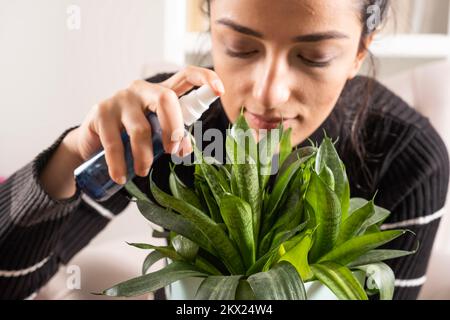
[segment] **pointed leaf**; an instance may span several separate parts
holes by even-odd
[[[181,256],[188,261],[193,261],[197,255],[199,248],[199,247],[196,243],[181,235],[176,235],[171,241],[172,245],[177,253]]]
[[[132,180],[130,180],[125,186],[125,188],[131,196],[135,197],[137,200],[148,201],[149,201],[149,199],[146,194],[145,194],[136,186]]]
[[[273,267],[271,270],[251,275],[247,280],[251,287],[255,295],[256,299],[261,300],[306,300],[306,292],[302,280],[294,267],[289,262],[281,262]]]
[[[360,236],[353,238],[338,246],[324,256],[320,258],[319,262],[328,261],[332,261],[343,265],[347,265],[362,255],[369,251],[389,242],[402,235],[407,231],[401,230],[393,230],[391,231],[386,231],[365,235]]]
[[[278,176],[274,184],[273,190],[268,199],[268,203],[265,207],[263,232],[267,232],[272,225],[275,215],[276,210],[279,206],[282,201],[282,199],[286,197],[285,193],[288,188],[290,182],[296,175],[301,166],[304,162],[304,159],[299,159],[290,165],[285,171],[282,175]]]
[[[227,183],[221,178],[223,178],[214,167],[214,166],[205,162],[202,153],[194,143],[193,148],[194,154],[198,163],[195,169],[200,168],[202,177],[205,179],[208,184],[213,195],[217,202],[219,202],[221,197],[228,191],[224,188]]]
[[[317,149],[313,147],[309,146],[310,147],[305,147],[299,148],[291,152],[291,153],[285,160],[281,165],[281,166],[277,174],[277,178],[282,175],[285,171],[285,170],[289,168],[290,165],[300,159],[302,159],[303,164],[304,163],[315,156]]]
[[[169,179],[169,183],[170,189],[174,197],[178,199],[183,200],[187,202],[200,210],[203,210],[203,208],[198,197],[195,193],[195,192],[185,186],[183,182],[179,179],[174,170],[172,168],[172,172],[170,174]]]
[[[221,223],[223,222],[218,205],[211,193],[206,182],[199,182],[199,187],[202,193],[204,199],[209,211],[209,216],[217,223]]]
[[[231,237],[238,246],[246,268],[249,268],[255,261],[255,244],[253,236],[252,211],[248,203],[243,200],[242,199],[230,194],[223,197],[220,202],[220,210],[223,219],[229,231]]]
[[[346,300],[369,300],[362,286],[348,268],[332,262],[326,262],[312,265],[310,265],[315,277],[328,287],[339,299]]]
[[[157,262],[165,258],[166,256],[160,252],[156,250],[147,255],[147,256],[144,261],[142,268],[142,274],[145,275],[150,268]]]
[[[358,258],[352,262],[348,264],[348,267],[353,267],[370,264],[377,263],[383,261],[397,258],[413,254],[418,250],[408,251],[400,250],[380,249],[376,249],[368,252]]]
[[[358,209],[353,212],[348,218],[343,221],[341,229],[340,228],[338,239],[336,244],[337,246],[343,243],[357,235],[358,235],[366,222],[375,212],[373,201],[368,201],[365,205]]]
[[[311,176],[306,196],[306,200],[314,212],[315,222],[317,227],[314,238],[315,238],[314,243],[310,252],[310,261],[315,262],[334,247],[337,239],[340,226],[341,216],[341,207],[340,202],[336,195],[322,180],[315,171],[311,172]]]
[[[197,268],[187,263],[181,262],[173,262],[161,270],[138,277],[118,284],[104,291],[103,294],[109,296],[116,296],[129,297],[136,296],[148,293],[164,287],[176,281],[191,277],[202,277],[207,276]]]
[[[291,154],[292,150],[291,138],[292,134],[292,128],[288,128],[287,130],[284,130],[281,139],[280,144],[279,163],[282,165],[289,155]]]
[[[241,275],[236,275],[234,276],[210,276],[203,280],[196,294],[195,299],[198,300],[234,300],[236,295],[236,290],[242,277]]]
[[[345,209],[345,205],[347,201],[346,196],[346,185],[345,168],[343,168],[342,163],[337,152],[333,143],[329,137],[325,136],[325,137],[321,144],[317,153],[315,165],[315,171],[320,175],[322,171],[326,166],[330,168],[333,174],[334,178],[334,190],[341,205],[341,212]]]
[[[378,263],[374,264],[371,264],[358,267],[357,269],[363,270],[366,274],[367,278],[367,288],[370,290],[374,290],[379,291],[380,296],[380,300],[392,300],[394,292],[395,282],[395,278],[394,273],[390,267],[384,263]]]
[[[151,222],[182,235],[195,242],[201,247],[216,256],[217,254],[205,234],[192,222],[180,215],[162,208],[152,202],[138,200],[137,203],[139,210],[144,217]]]
[[[291,263],[295,267],[297,271],[300,275],[303,281],[306,281],[312,278],[313,275],[309,265],[308,258],[308,254],[312,244],[312,236],[311,232],[306,232],[302,239],[292,248],[280,257],[279,261],[286,261]]]
[[[274,165],[278,165],[278,163],[273,163],[274,155],[276,148],[280,142],[280,131],[278,127],[277,129],[271,130],[266,131],[262,137],[257,145],[258,147],[258,158],[259,170],[260,180],[259,178],[260,186],[260,190],[262,190],[266,187],[273,170],[277,170],[271,166]]]
[[[243,274],[245,270],[241,257],[239,253],[221,227],[210,218],[198,209],[188,204],[165,193],[158,188],[150,176],[151,191],[157,201],[162,205],[178,212],[201,229],[212,245],[219,256],[232,274]]]

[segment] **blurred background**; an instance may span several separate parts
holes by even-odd
[[[210,65],[208,23],[200,8],[202,0],[13,0],[0,0],[0,177],[6,177],[24,165],[50,144],[68,127],[79,124],[93,105],[129,85],[132,80],[147,77],[162,71],[176,71],[185,64]],[[447,124],[450,119],[450,0],[394,0],[390,22],[376,39],[371,49],[376,58],[377,74],[379,79],[431,120],[449,146],[450,140],[450,129]],[[74,264],[81,265],[83,271],[82,290],[68,291],[62,283],[67,276],[64,267],[55,279],[41,294],[41,298],[94,298],[86,294],[138,274],[144,254],[126,246],[124,241],[145,242],[150,235],[150,227],[131,205],[126,211],[112,222],[93,242],[74,259]],[[445,212],[432,260],[428,282],[422,293],[422,298],[450,298],[450,284],[436,277],[450,265],[450,230],[449,213]],[[115,266],[110,278],[98,276],[106,264]],[[368,73],[367,67],[361,73]]]

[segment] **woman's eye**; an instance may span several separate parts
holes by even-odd
[[[233,51],[235,50],[226,49],[226,54],[230,56],[230,57],[243,58],[247,58],[258,52],[257,50],[249,51]]]
[[[298,55],[299,58],[307,65],[311,67],[320,68],[324,68],[330,65],[332,60],[333,59],[323,60],[313,60],[303,57],[305,56]]]

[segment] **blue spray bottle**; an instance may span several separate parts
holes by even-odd
[[[107,200],[113,195],[119,191],[123,186],[115,183],[109,175],[105,157],[105,151],[103,150],[75,169],[74,173],[76,182],[81,191],[94,200],[101,202]],[[179,99],[184,122],[187,130],[195,121],[197,121],[201,116],[218,97],[207,84],[193,91]],[[162,141],[160,124],[155,113],[151,112],[146,116],[151,125],[154,160],[155,162],[164,152]],[[124,131],[122,134],[122,140],[124,144],[125,154],[125,159],[127,167],[127,182],[135,177],[131,147],[129,137]]]

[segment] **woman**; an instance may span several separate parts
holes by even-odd
[[[252,129],[270,128],[283,117],[285,126],[293,128],[292,145],[308,145],[307,138],[321,142],[324,129],[330,137],[340,138],[336,146],[347,168],[353,196],[372,197],[377,189],[377,204],[391,210],[392,214],[384,228],[391,228],[400,225],[417,233],[416,239],[403,238],[394,243],[395,247],[410,250],[415,249],[417,239],[422,245],[416,254],[390,263],[397,277],[396,299],[416,299],[422,285],[439,219],[428,219],[424,225],[418,217],[431,216],[443,207],[448,185],[448,156],[444,144],[429,122],[383,86],[367,78],[356,76],[365,58],[378,22],[383,23],[389,0],[278,0],[216,0],[207,2],[211,25],[213,70],[189,67],[175,74],[160,74],[146,81],[135,81],[129,87],[95,106],[80,126],[67,131],[50,147],[1,186],[0,271],[0,298],[25,298],[43,286],[56,271],[59,263],[66,263],[106,225],[108,220],[97,213],[95,207],[100,205],[117,215],[129,204],[128,196],[124,190],[106,202],[95,205],[77,190],[72,171],[103,145],[111,177],[119,184],[124,184],[126,174],[120,132],[124,127],[131,137],[135,170],[140,177],[146,177],[152,164],[151,131],[143,113],[148,109],[157,112],[163,131],[163,141],[166,152],[183,155],[192,150],[189,141],[173,132],[182,132],[183,124],[177,98],[196,86],[209,84],[221,98],[202,118],[204,130],[210,127],[226,130],[229,122],[234,122],[245,105],[244,114]],[[155,177],[163,184],[166,180],[166,166],[155,163]]]

